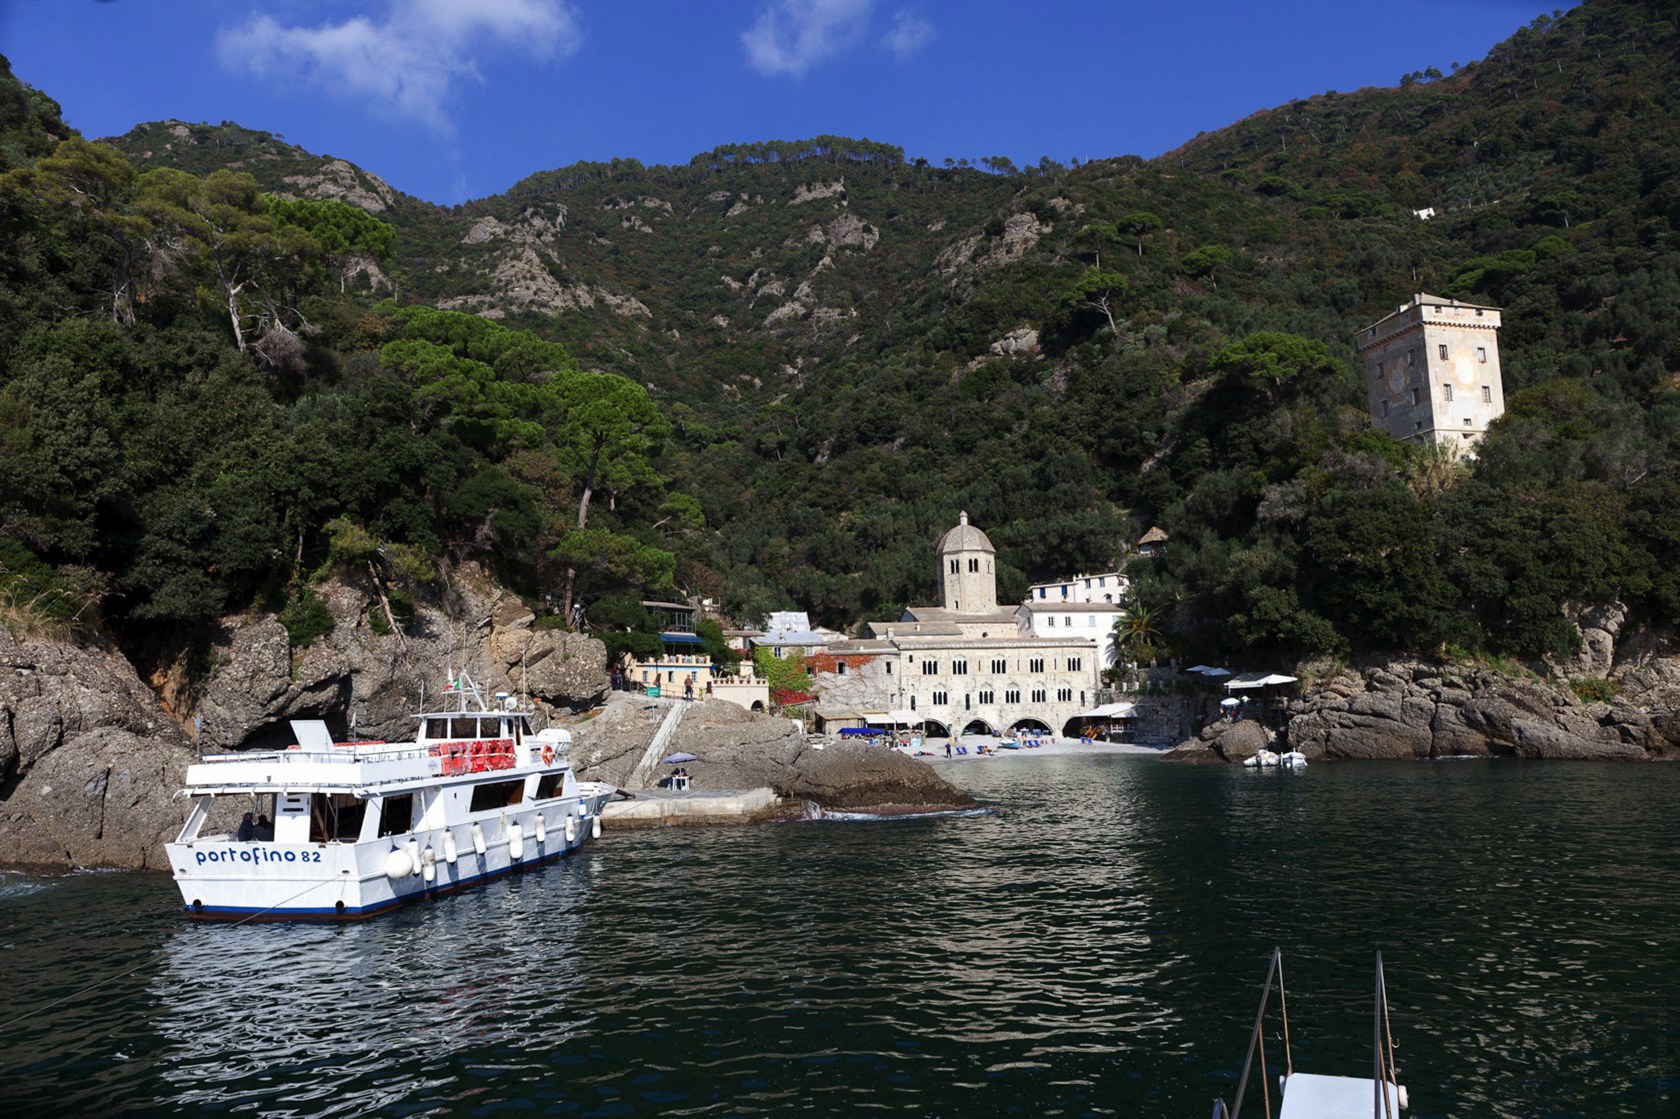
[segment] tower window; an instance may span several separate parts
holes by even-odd
[[[1414,388],[1410,390],[1410,401],[1413,406],[1417,406],[1420,402],[1420,393],[1418,389]]]
[[[1407,351],[1408,366],[1415,366],[1417,353],[1416,349],[1412,349]]]
[[[953,558],[950,562],[950,573],[954,574],[959,573],[959,561]]]
[[[1384,399],[1381,403],[1381,415],[1386,418],[1390,412],[1390,402]]]
[[[1481,391],[1483,403],[1491,403],[1491,386],[1482,386]]]
[[[975,573],[979,573],[979,561],[976,557],[969,560],[969,571]]]
[[[1381,379],[1384,375],[1384,363],[1380,361],[1376,363],[1376,370],[1375,374],[1378,379]]]
[[[1438,344],[1438,354],[1439,358],[1445,360],[1448,356],[1448,346],[1444,343]]]
[[[1453,400],[1453,386],[1450,384],[1443,384],[1443,399],[1449,402]]]
[[[1485,347],[1477,347],[1477,358],[1480,363],[1487,363],[1487,351]]]

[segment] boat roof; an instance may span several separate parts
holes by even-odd
[[[1345,1077],[1316,1074],[1295,1073],[1284,1077],[1283,1099],[1278,1114],[1279,1119],[1341,1119],[1348,1116],[1361,1116],[1372,1109],[1378,1091],[1377,1082],[1371,1078]],[[1398,1111],[1397,1088],[1391,1081],[1388,1086],[1388,1097],[1394,1110]]]

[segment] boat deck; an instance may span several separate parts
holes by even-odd
[[[1296,1073],[1283,1078],[1283,1098],[1278,1114],[1279,1119],[1372,1119],[1374,1105],[1378,1116],[1383,1113],[1377,1101],[1377,1085],[1373,1079]],[[1398,1089],[1391,1082],[1388,1087],[1388,1114],[1397,1116],[1399,1112]]]

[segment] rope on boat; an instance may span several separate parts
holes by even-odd
[[[102,986],[132,975],[150,966],[152,961],[148,960],[123,972],[102,978],[70,994],[54,1000],[16,1017],[0,1022],[0,1031],[5,1030],[34,1016],[72,1001]],[[238,927],[286,905],[314,889],[332,880],[328,879],[314,883],[297,893],[263,910],[258,911],[230,924],[230,928]]]

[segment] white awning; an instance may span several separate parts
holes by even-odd
[[[1100,706],[1091,710],[1080,712],[1078,717],[1085,718],[1128,718],[1135,709],[1135,704],[1127,703],[1115,703]]]
[[[925,721],[925,717],[909,710],[895,710],[882,714],[870,714],[865,716],[865,720],[868,724],[885,726],[898,725],[915,725]]]
[[[1228,690],[1251,690],[1271,686],[1297,682],[1297,678],[1289,675],[1260,673],[1246,673],[1234,677],[1223,685]]]

